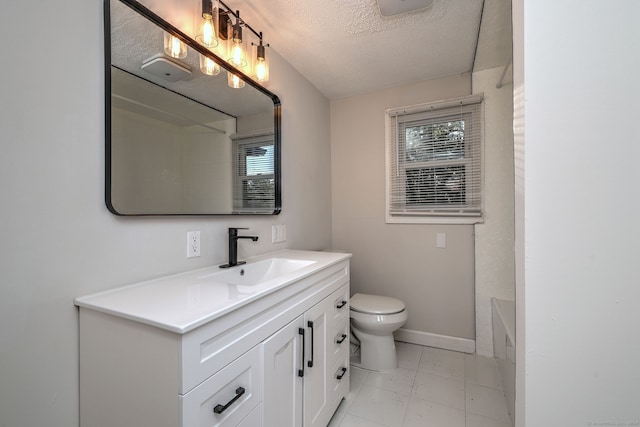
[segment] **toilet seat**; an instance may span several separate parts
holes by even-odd
[[[399,313],[405,310],[405,304],[400,300],[394,298],[381,296],[356,293],[350,299],[350,309],[353,311],[365,314],[387,315]]]

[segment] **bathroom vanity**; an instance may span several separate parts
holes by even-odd
[[[326,426],[341,401],[349,392],[349,254],[286,250],[249,259],[247,264],[226,270],[212,267],[162,278],[76,299],[80,318],[80,420],[83,427],[143,426],[166,427],[242,426],[247,427]]]

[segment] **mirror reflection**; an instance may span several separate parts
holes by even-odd
[[[279,136],[280,107],[278,98],[252,81],[240,89],[231,88],[227,83],[227,73],[223,68],[217,76],[204,75],[200,70],[200,55],[190,46],[186,47],[187,56],[178,60],[163,54],[165,31],[136,10],[118,0],[106,1],[109,21],[105,27],[111,47],[107,52],[109,68],[107,75],[107,138],[106,201],[110,210],[117,215],[266,214],[278,214],[280,209]]]

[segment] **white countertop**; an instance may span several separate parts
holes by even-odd
[[[234,310],[323,269],[350,258],[352,254],[330,252],[283,250],[248,258],[246,265],[236,266],[231,269],[241,269],[259,261],[274,258],[314,261],[311,264],[255,287],[243,287],[243,292],[237,292],[239,287],[215,281],[216,274],[224,271],[217,266],[209,267],[160,278],[78,298],[74,301],[77,306],[90,309],[141,322],[174,332],[183,334]]]

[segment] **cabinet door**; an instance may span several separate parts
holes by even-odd
[[[264,372],[263,419],[265,427],[302,427],[302,399],[303,367],[305,362],[303,352],[303,343],[305,330],[303,326],[303,317],[300,316],[263,342]]]
[[[333,339],[333,336],[329,337],[330,321],[333,300],[326,298],[306,312],[304,316],[304,324],[307,335],[306,363],[304,377],[304,427],[320,426],[325,427],[328,423],[333,413],[333,409],[329,407],[330,400],[329,389],[327,382],[329,370],[327,352],[329,339]]]

